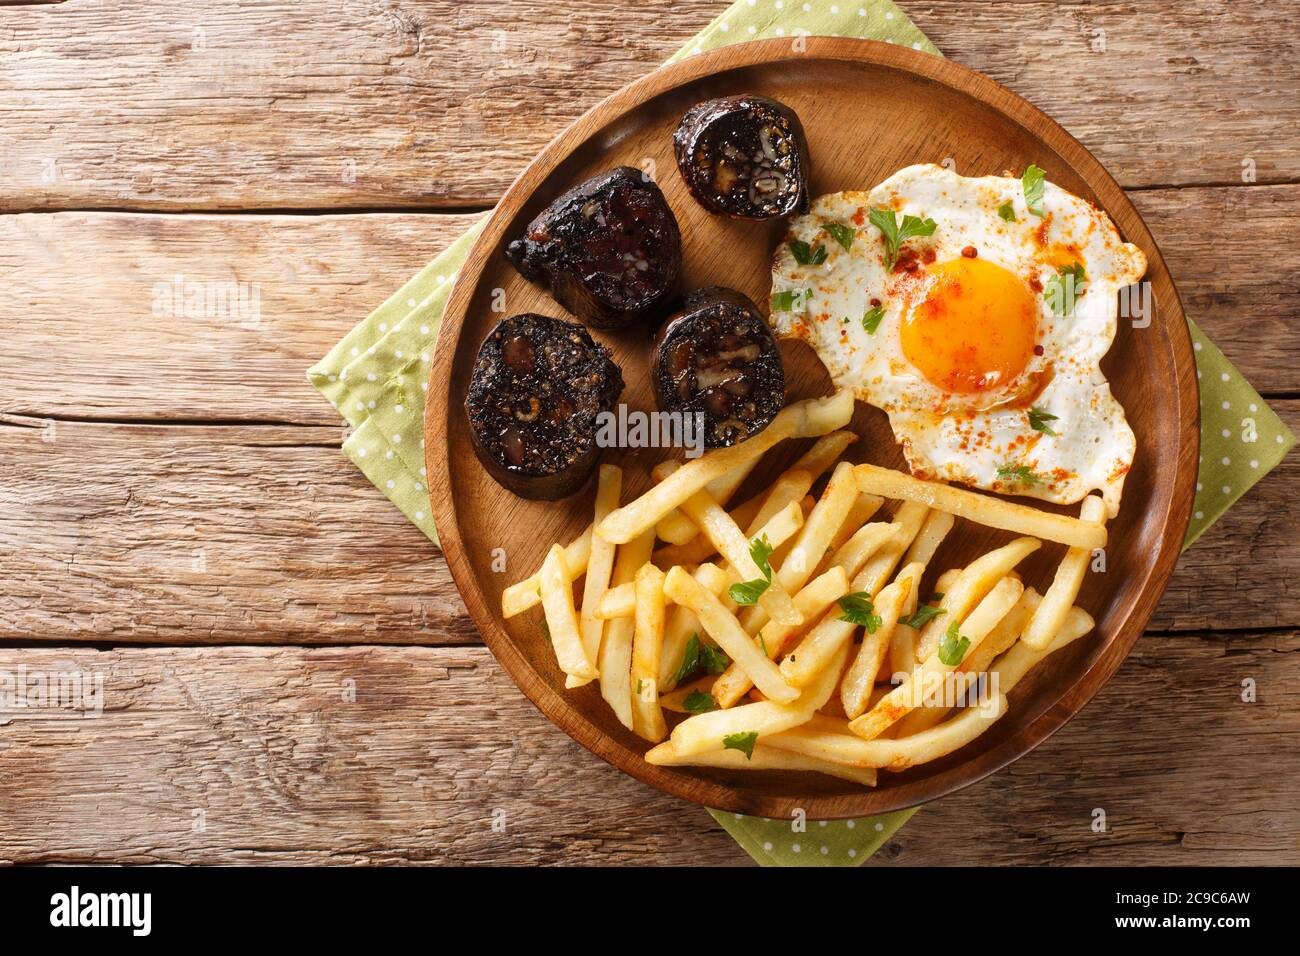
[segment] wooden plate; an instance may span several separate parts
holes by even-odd
[[[550,719],[591,751],[654,787],[712,807],[778,818],[802,807],[813,819],[861,816],[913,806],[979,780],[1033,748],[1079,710],[1118,667],[1150,617],[1173,569],[1190,515],[1198,453],[1198,394],[1189,335],[1178,296],[1149,231],[1118,185],[1080,144],[1041,112],[991,80],[947,60],[882,43],[836,38],[806,38],[801,52],[784,40],[749,42],[694,57],[655,72],[601,102],[552,142],[512,185],[486,224],[459,275],[442,320],[427,398],[425,451],[433,515],[456,583],[481,634],[518,685]],[[1010,712],[979,740],[945,759],[901,774],[884,773],[876,790],[812,774],[754,773],[650,766],[641,758],[647,746],[618,723],[593,685],[567,692],[536,610],[503,622],[499,608],[502,589],[535,570],[551,542],[571,540],[591,520],[592,488],[558,503],[525,501],[506,492],[487,475],[472,452],[463,404],[477,347],[503,314],[492,310],[494,292],[504,290],[507,314],[531,311],[570,319],[548,294],[522,280],[505,260],[503,249],[550,200],[585,177],[621,164],[653,171],[682,227],[685,289],[720,283],[767,303],[770,255],[785,225],[733,223],[707,214],[686,192],[673,158],[671,135],[684,111],[699,100],[742,92],[769,95],[790,105],[804,121],[812,157],[814,194],[870,187],[905,165],[951,159],[965,176],[987,175],[1038,163],[1052,181],[1106,209],[1125,238],[1147,254],[1156,315],[1147,329],[1123,321],[1104,368],[1137,436],[1137,454],[1120,515],[1111,526],[1105,574],[1091,574],[1079,601],[1099,622],[1095,633],[1044,662],[1013,694]],[[594,334],[614,351],[628,385],[621,399],[631,408],[652,410],[647,367],[649,329]],[[883,414],[860,403],[852,426],[863,436],[853,457],[901,469],[903,462]],[[932,566],[953,567],[1010,537],[960,521]],[[783,345],[792,398],[828,393],[830,381],[810,349]],[[659,451],[606,455],[626,468],[625,498],[643,489]],[[1026,581],[1044,589],[1064,549],[1050,545],[1021,567]],[[769,478],[804,448],[786,445],[769,454],[761,470]],[[507,570],[493,568],[503,548]]]

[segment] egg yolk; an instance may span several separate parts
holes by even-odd
[[[921,289],[924,297],[906,309],[899,333],[903,354],[931,383],[949,393],[975,393],[1007,384],[1023,371],[1033,355],[1037,330],[1037,303],[1026,283],[1005,268],[980,258],[961,258],[928,266],[927,280]]]

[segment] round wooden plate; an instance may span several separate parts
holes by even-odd
[[[591,751],[655,787],[713,808],[780,818],[801,807],[813,819],[861,816],[913,806],[977,781],[1032,749],[1080,709],[1117,668],[1148,621],[1172,572],[1190,515],[1198,456],[1198,393],[1189,334],[1177,293],[1149,231],[1124,193],[1093,157],[1056,123],[996,82],[948,60],[881,43],[837,38],[806,38],[797,51],[784,39],[734,45],[663,68],[602,101],[551,143],[513,184],[490,217],[460,272],[442,320],[427,398],[425,451],[432,510],[449,566],[474,622],[516,683],[551,720]],[[648,746],[619,724],[593,685],[567,692],[536,610],[502,621],[501,590],[537,569],[551,542],[568,542],[591,520],[592,486],[560,503],[526,501],[508,493],[489,477],[473,455],[463,405],[473,360],[487,331],[505,315],[531,311],[571,319],[545,292],[523,280],[506,261],[502,250],[556,195],[589,176],[620,164],[641,168],[657,178],[682,228],[685,289],[721,283],[766,304],[770,286],[770,257],[785,225],[731,222],[706,213],[687,193],[673,159],[672,133],[684,111],[700,100],[741,92],[773,96],[797,111],[810,138],[813,194],[870,187],[907,164],[951,160],[963,175],[979,176],[1040,165],[1052,181],[1106,209],[1127,241],[1138,244],[1148,257],[1155,316],[1145,329],[1123,320],[1104,368],[1137,436],[1137,458],[1126,484],[1121,513],[1111,526],[1104,574],[1090,574],[1078,602],[1097,619],[1097,631],[1046,661],[1014,691],[1010,711],[985,736],[947,758],[900,774],[882,772],[875,790],[815,774],[755,773],[650,766],[641,758]],[[628,384],[621,400],[633,409],[652,410],[647,367],[649,329],[594,334],[612,349]],[[848,457],[902,469],[902,458],[883,414],[860,403],[852,425],[862,437]],[[960,521],[931,567],[955,567],[1010,536]],[[783,346],[792,399],[828,393],[829,380],[814,354],[803,345]],[[605,455],[626,468],[625,500],[648,485],[648,470],[664,453],[648,450]],[[1049,545],[1020,567],[1027,582],[1045,588],[1064,549]],[[807,446],[778,445],[751,480],[756,487]]]

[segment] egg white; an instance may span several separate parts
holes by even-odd
[[[992,176],[970,179],[938,165],[923,164],[904,168],[873,189],[818,197],[809,214],[793,219],[773,262],[771,324],[778,335],[806,340],[818,354],[838,386],[851,388],[857,398],[883,409],[915,475],[1061,503],[1079,502],[1090,490],[1100,490],[1112,518],[1118,511],[1124,480],[1135,455],[1135,437],[1098,364],[1110,347],[1116,331],[1119,289],[1141,279],[1147,264],[1141,249],[1123,242],[1104,211],[1047,181],[1041,218],[1028,211],[1020,178]],[[908,287],[915,291],[928,262],[941,263],[961,258],[965,250],[1022,278],[1037,305],[1037,343],[1041,348],[1018,376],[976,393],[956,393],[934,385],[906,357],[899,342]],[[901,248],[917,260],[911,273],[886,270],[883,235],[868,219],[873,207],[935,221],[933,236],[906,240]],[[1062,261],[1081,260],[1088,280],[1069,315],[1058,316],[1045,295]],[[792,239],[826,250],[823,263],[800,264],[791,249]],[[1055,435],[1031,427],[1030,407],[1058,416],[1044,423]],[[847,251],[824,226],[830,222],[854,231]],[[864,328],[863,316],[878,304],[883,313],[873,333]],[[1024,468],[1031,478],[1007,477],[1007,468]],[[998,214],[1009,203],[1014,222]]]

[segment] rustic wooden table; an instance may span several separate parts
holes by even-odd
[[[95,721],[16,720],[0,727],[0,860],[18,862],[353,862],[746,864],[746,856],[708,816],[625,777],[558,733],[510,683],[476,636],[438,552],[343,458],[339,417],[304,381],[304,373],[344,332],[486,209],[547,139],[599,98],[655,67],[723,8],[718,0],[448,2],[83,0],[0,3],[0,325],[6,345],[0,394],[0,672],[81,667],[104,675],[104,715]],[[872,863],[1300,863],[1300,520],[1294,504],[1300,460],[1293,457],[1257,487],[1183,559],[1149,633],[1098,699],[1041,749],[991,779],[924,810]],[[1281,1],[1244,8],[1213,0],[902,2],[945,53],[1020,92],[1076,134],[1127,188],[1156,235],[1191,313],[1293,428],[1300,428],[1300,258],[1294,236],[1300,195],[1300,79],[1295,6]],[[260,296],[257,314],[170,315],[156,290],[176,281],[241,282]],[[1108,832],[1092,831],[1095,808],[1106,810]],[[1258,686],[1257,702],[1240,700],[1247,677]]]

